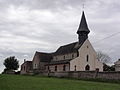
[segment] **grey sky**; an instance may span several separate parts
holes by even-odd
[[[20,64],[23,63],[23,59],[25,58],[28,60],[32,60],[35,51],[48,52],[54,52],[59,46],[73,42],[78,40],[76,32],[80,21],[82,9],[82,5],[84,1],[85,3],[85,12],[89,28],[90,28],[91,32],[89,36],[89,38],[95,49],[103,52],[106,53],[112,58],[113,62],[120,58],[119,54],[120,52],[120,41],[119,43],[120,34],[118,34],[113,37],[100,41],[98,41],[112,34],[120,32],[120,1],[118,0],[0,0],[0,52],[0,71],[2,71],[4,67],[3,65],[3,61],[6,57],[15,55],[14,56],[19,59]]]

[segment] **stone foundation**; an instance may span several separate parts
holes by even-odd
[[[69,72],[53,72],[47,73],[49,72],[40,73],[46,76],[50,75],[48,76],[59,77],[73,78],[78,78],[78,79],[82,78],[82,79],[86,78],[89,79],[93,78],[93,79],[97,78],[106,79],[116,80],[120,80],[120,72],[104,72],[90,71],[75,71],[77,72],[71,71],[67,71]]]

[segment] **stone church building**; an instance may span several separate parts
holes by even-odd
[[[57,51],[53,53],[49,53],[37,52],[37,50],[33,58],[32,63],[32,70],[38,72],[45,72],[43,71],[55,72],[72,71],[94,71],[96,70],[103,71],[103,64],[97,59],[97,55],[96,52],[90,42],[88,38],[88,33],[89,35],[90,31],[87,24],[84,12],[83,10],[81,20],[79,27],[77,31],[78,37],[78,42],[74,42],[66,45],[61,46],[56,50]],[[30,66],[24,63],[28,62],[27,61],[23,63],[21,69],[21,75],[25,68],[29,67]],[[25,75],[25,72],[24,73]]]

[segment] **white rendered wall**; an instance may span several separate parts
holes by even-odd
[[[99,71],[103,71],[103,64],[97,60],[97,55],[91,44],[88,39],[83,43],[83,44],[79,50],[78,49],[79,54],[80,55],[76,58],[70,61],[70,71],[74,71],[75,69],[75,65],[76,67],[76,71],[85,71],[86,64],[87,65],[91,66],[90,67],[90,71],[93,71],[97,69],[95,68],[99,68]],[[87,54],[89,56],[88,63],[86,58],[87,56]]]

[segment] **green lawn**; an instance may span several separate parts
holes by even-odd
[[[120,90],[120,84],[105,83],[97,82],[84,81],[78,80],[63,79],[57,78],[39,77],[41,76],[37,77],[39,76],[27,76],[11,75],[0,75],[0,90]]]

